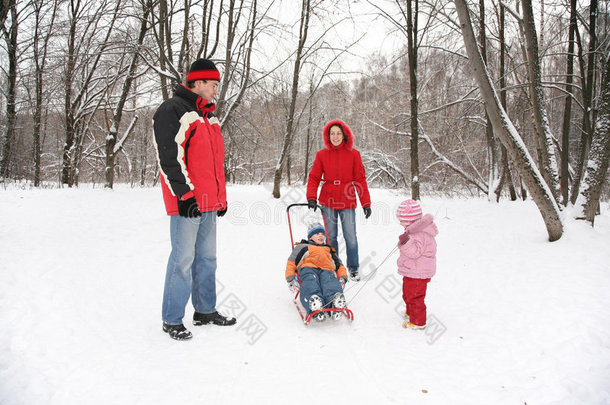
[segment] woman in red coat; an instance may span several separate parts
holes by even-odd
[[[358,245],[356,233],[355,208],[357,207],[356,194],[357,193],[367,219],[371,215],[370,198],[366,180],[365,170],[359,152],[353,148],[354,139],[350,128],[343,122],[339,120],[333,120],[326,124],[323,130],[323,138],[326,147],[317,153],[313,166],[308,178],[307,191],[308,208],[316,209],[318,200],[326,221],[331,246],[338,252],[337,236],[339,219],[340,219],[344,238],[346,243],[347,265],[352,281],[360,281],[359,266]],[[320,182],[324,182],[318,199],[317,193]]]

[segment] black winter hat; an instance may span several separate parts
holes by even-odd
[[[189,72],[187,76],[187,82],[193,82],[197,80],[215,80],[220,81],[220,74],[214,63],[208,59],[197,59],[191,66]]]

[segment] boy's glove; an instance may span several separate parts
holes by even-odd
[[[178,210],[180,216],[188,218],[192,218],[201,216],[201,213],[198,207],[195,197],[192,197],[188,199],[183,201],[177,198],[178,202]]]
[[[364,209],[365,219],[368,219],[370,216],[372,212],[370,207],[365,207],[364,206],[363,211]]]
[[[316,210],[318,206],[317,205],[317,201],[315,200],[308,200],[308,208],[311,209]]]
[[[343,290],[345,286],[345,284],[346,284],[348,280],[346,276],[341,276],[339,280],[341,286]]]
[[[295,277],[296,276],[290,276],[286,278],[289,290],[294,293],[298,292],[300,289],[300,287],[298,281]]]
[[[402,245],[403,245],[409,240],[409,236],[408,231],[405,231],[404,233],[399,236],[399,246]]]

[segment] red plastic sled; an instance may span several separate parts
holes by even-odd
[[[333,308],[325,308],[311,312],[309,315],[298,299],[300,293],[299,289],[294,297],[293,301],[302,320],[305,325],[308,325],[313,316],[321,312],[343,312],[344,316],[352,322],[354,318],[353,313],[347,306],[341,309]],[[307,207],[308,203],[292,203],[287,208],[288,223],[291,241],[291,251],[295,245],[294,241],[291,223],[290,209],[296,206],[303,206]],[[327,239],[328,242],[328,233],[325,218],[322,212],[321,213],[322,217]],[[300,286],[300,278],[297,272],[297,277]]]

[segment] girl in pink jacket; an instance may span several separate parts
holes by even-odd
[[[403,297],[406,307],[404,327],[412,329],[424,329],[426,325],[426,310],[425,299],[427,284],[436,271],[436,245],[435,236],[439,233],[431,214],[422,215],[422,209],[416,201],[409,199],[402,202],[399,206],[396,213],[400,223],[404,228],[404,233],[399,236],[398,246],[400,253],[397,263],[398,267],[398,273],[403,276]]]

